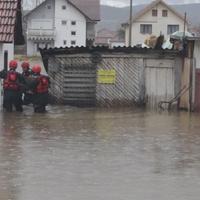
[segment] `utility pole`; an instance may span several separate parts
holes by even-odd
[[[186,34],[186,29],[187,17],[187,13],[185,11],[184,20],[184,27],[183,38],[185,38]]]
[[[130,14],[129,27],[129,46],[132,46],[132,25],[133,11],[133,4],[132,0],[130,0]]]

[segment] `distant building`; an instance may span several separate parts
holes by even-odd
[[[93,45],[94,40],[95,36],[95,27],[96,23],[100,20],[100,4],[99,0],[84,0],[84,2],[81,0],[45,0],[41,4],[25,15],[25,19],[27,26],[26,31],[27,29],[26,37],[27,35],[27,55],[37,55],[39,52],[39,48],[60,47],[80,46]]]
[[[139,45],[137,44],[142,44],[149,35],[154,35],[158,36],[161,34],[165,36],[165,38],[169,38],[169,36],[173,33],[177,31],[184,31],[184,27],[185,21],[184,17],[180,14],[173,8],[167,4],[162,0],[155,0],[150,4],[138,13],[137,13],[135,17],[133,17],[132,26],[132,46]],[[129,22],[125,23],[121,25],[125,28],[125,41],[127,47],[129,44]],[[188,26],[186,22],[186,31]]]
[[[116,31],[112,31],[107,29],[102,29],[98,31],[95,38],[95,46],[106,46],[112,48],[121,46],[125,46],[125,42],[124,38],[121,38]]]

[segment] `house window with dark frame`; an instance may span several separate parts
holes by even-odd
[[[76,41],[74,40],[72,40],[71,43],[71,45],[76,45]]]
[[[71,31],[71,35],[74,36],[76,35],[76,31]]]
[[[164,17],[168,17],[168,10],[162,10],[162,16]]]
[[[66,10],[66,5],[62,5],[62,10]]]
[[[63,45],[67,45],[67,40],[63,40]]]
[[[153,17],[157,17],[158,15],[158,10],[157,9],[153,9],[152,11],[152,15]]]
[[[167,31],[168,35],[173,34],[175,32],[179,31],[179,25],[168,25],[167,27]]]
[[[63,20],[61,21],[62,25],[67,25],[67,21],[65,20]]]
[[[140,27],[140,33],[143,34],[152,34],[152,24],[141,24]]]
[[[76,21],[71,21],[71,25],[76,25]]]

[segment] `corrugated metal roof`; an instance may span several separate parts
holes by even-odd
[[[97,46],[93,47],[68,47],[52,48],[46,49],[48,48],[42,49],[40,49],[41,54],[42,56],[46,55],[50,55],[55,54],[55,55],[60,54],[70,54],[89,53],[116,53],[120,52],[127,53],[139,53],[137,54],[144,53],[157,53],[161,55],[165,54],[166,53],[170,53],[174,54],[175,53],[179,53],[179,51],[175,50],[171,50],[167,49],[163,50],[158,50],[149,48],[131,47],[115,47],[112,49],[109,48],[105,46]]]
[[[0,0],[0,42],[10,43],[14,41],[15,27],[15,23],[16,23],[18,4],[21,2],[18,0]]]

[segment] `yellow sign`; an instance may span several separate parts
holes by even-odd
[[[98,70],[98,83],[103,84],[115,84],[116,78],[116,71],[114,69],[110,70],[105,70],[102,69]]]

